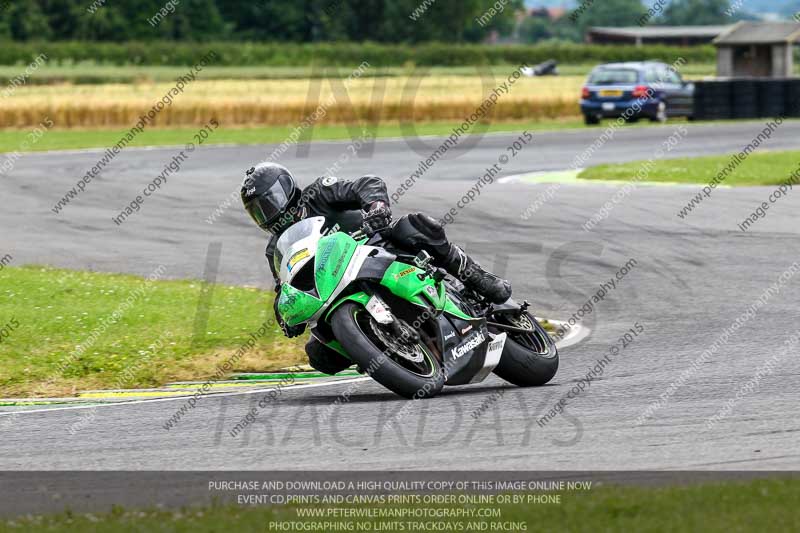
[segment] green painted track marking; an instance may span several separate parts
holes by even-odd
[[[525,183],[539,184],[556,183],[575,185],[589,185],[593,184],[613,186],[617,186],[634,183],[638,186],[651,186],[697,188],[703,185],[697,184],[670,182],[660,182],[642,181],[634,182],[634,175],[628,180],[611,180],[579,179],[578,177],[583,169],[571,170],[545,172],[535,172],[514,177],[511,181],[517,181]],[[720,185],[717,187],[726,188],[731,188],[727,185]]]
[[[244,381],[251,380],[259,380],[268,381],[294,378],[295,379],[346,377],[361,375],[356,371],[352,370],[346,370],[333,376],[317,372],[287,373],[246,373],[231,375],[232,380],[240,380]]]
[[[45,400],[27,399],[23,399],[11,401],[0,401],[0,407],[14,407],[35,406],[58,405],[96,405],[99,403],[80,399],[64,398],[66,399]]]
[[[198,388],[206,382],[198,382],[190,384],[173,385],[158,389],[139,389],[86,391],[79,393],[79,398],[109,398],[142,397],[160,397],[191,396],[197,392]],[[273,380],[246,380],[230,383],[221,383],[211,384],[211,390],[217,392],[228,392],[239,390],[256,389],[260,387],[272,388],[281,380],[275,379]],[[350,376],[325,377],[329,379],[311,378],[302,379],[294,378],[294,383],[286,383],[285,386],[290,387],[294,385],[328,381],[336,381]]]
[[[191,396],[206,381],[180,382],[169,383],[161,388],[105,390],[92,390],[79,392],[76,397],[64,398],[26,398],[0,399],[0,407],[14,407],[60,405],[76,404],[81,405],[100,405],[105,400],[121,400],[139,398],[149,398]],[[317,382],[331,381],[360,376],[358,372],[351,370],[346,370],[334,376],[312,371],[294,373],[288,372],[262,373],[249,373],[235,374],[228,380],[211,383],[210,388],[217,392],[228,392],[245,389],[252,389],[264,386],[268,387],[280,381],[294,380],[295,384],[305,384]]]
[[[582,170],[564,170],[566,171],[542,172],[538,172],[519,176],[518,180],[528,183],[578,183],[577,177]]]

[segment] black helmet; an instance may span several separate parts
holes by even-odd
[[[248,170],[241,191],[241,197],[245,208],[259,227],[268,232],[279,233],[294,223],[298,216],[297,207],[300,197],[300,192],[290,171],[285,167],[276,163],[264,162]]]

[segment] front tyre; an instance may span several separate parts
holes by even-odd
[[[558,369],[559,363],[559,357],[557,347],[552,339],[534,317],[527,313],[523,313],[520,317],[504,314],[496,316],[497,321],[508,325],[534,331],[531,333],[520,333],[507,331],[507,338],[499,364],[494,368],[494,373],[503,379],[515,385],[523,387],[544,385],[554,377]],[[502,331],[498,329],[495,333]]]
[[[422,342],[415,344],[404,344],[383,325],[376,322],[365,308],[353,302],[346,302],[335,311],[331,323],[334,335],[353,361],[362,369],[368,372],[373,379],[388,389],[405,398],[416,399],[431,398],[440,392],[444,385],[445,377],[439,362]]]

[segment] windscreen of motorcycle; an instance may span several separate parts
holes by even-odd
[[[274,256],[275,264],[282,282],[290,282],[294,274],[300,271],[305,264],[315,256],[318,243],[322,236],[322,231],[325,224],[325,217],[312,217],[300,221],[290,227],[282,234],[277,243]]]

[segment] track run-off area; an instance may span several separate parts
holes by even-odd
[[[163,427],[186,398],[163,398],[102,405],[78,431],[69,431],[92,406],[0,408],[0,469],[269,470],[303,469],[404,470],[470,469],[515,470],[796,470],[800,468],[800,424],[796,414],[800,367],[797,308],[800,297],[798,192],[790,193],[747,233],[736,227],[775,187],[720,188],[684,220],[675,215],[701,186],[637,186],[588,232],[583,226],[619,189],[619,183],[564,182],[554,189],[551,184],[499,178],[535,172],[564,170],[603,133],[603,128],[534,133],[532,141],[514,154],[507,149],[521,134],[497,134],[461,141],[414,182],[393,209],[396,216],[419,210],[440,219],[454,208],[447,235],[513,283],[515,298],[529,300],[536,315],[565,320],[576,315],[591,334],[561,351],[560,371],[548,386],[520,390],[494,377],[477,386],[447,388],[434,400],[413,402],[400,399],[369,380],[356,377],[287,387],[264,409],[257,407],[265,388],[205,395],[173,428]],[[164,264],[166,278],[201,278],[209,244],[222,243],[218,283],[272,286],[264,255],[265,238],[235,201],[209,224],[209,218],[238,187],[246,169],[269,156],[274,145],[201,147],[120,227],[111,220],[156,177],[180,148],[126,149],[58,215],[50,209],[96,162],[103,150],[24,154],[0,181],[2,245],[16,265],[33,264],[145,275]],[[373,150],[348,158],[350,142],[317,142],[289,150],[281,159],[305,185],[335,165],[341,179],[376,173],[387,181],[390,193],[406,182],[444,139],[376,140]],[[688,135],[665,157],[685,157],[738,152],[764,128],[763,122],[685,125]],[[621,128],[586,161],[587,165],[648,159],[675,128],[667,126]],[[762,150],[800,149],[800,122],[786,122]],[[254,407],[256,420],[234,436],[230,431]],[[482,180],[483,184],[467,203],[461,200]],[[603,299],[587,306],[602,287]],[[495,163],[501,170],[484,179]]]

